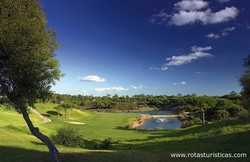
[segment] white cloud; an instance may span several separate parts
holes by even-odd
[[[210,12],[204,20],[202,20],[203,24],[212,24],[219,23],[223,22],[228,21],[235,18],[238,14],[239,10],[235,7],[231,6],[233,7],[227,7],[224,9],[214,13],[213,14],[210,10]]]
[[[205,36],[208,38],[217,39],[223,37],[223,36],[227,36],[228,34],[236,29],[236,27],[228,27],[226,28],[219,32],[221,33],[217,34],[211,33]]]
[[[161,70],[165,71],[169,69],[168,67],[164,66],[160,67],[150,67],[150,70],[155,70],[160,71]]]
[[[180,26],[190,24],[197,23],[201,23],[205,25],[208,24],[213,24],[225,22],[235,18],[238,14],[238,9],[234,7],[226,7],[226,8],[217,12],[212,12],[211,9],[208,9],[204,11],[189,11],[181,10],[177,13],[173,14],[169,22],[169,24]]]
[[[165,63],[161,68],[161,70],[165,71],[169,69],[169,67],[167,66],[165,66]]]
[[[124,87],[119,86],[117,87],[112,87],[102,88],[98,88],[94,89],[95,91],[99,93],[108,92],[115,92],[128,91],[128,88],[124,88]]]
[[[95,88],[94,91],[100,93],[106,93],[119,92],[132,90],[136,90],[144,88],[144,86],[142,85],[136,86],[132,85],[128,87],[116,86],[118,87],[111,87],[99,88]]]
[[[162,66],[162,70],[166,70],[171,66],[177,66],[189,63],[200,58],[206,57],[210,57],[213,56],[209,53],[204,52],[204,51],[211,50],[212,48],[211,46],[205,47],[201,47],[193,46],[191,49],[192,53],[191,53],[187,55],[173,56],[165,59],[168,61],[168,62],[163,65]]]
[[[184,10],[188,11],[199,10],[208,6],[208,3],[202,0],[183,0],[179,2],[174,4],[175,7],[179,10]]]
[[[131,85],[129,88],[130,89],[134,89],[134,90],[143,88],[143,86],[142,85],[136,86]]]
[[[194,60],[198,59],[199,58],[211,56],[211,54],[207,53],[199,52],[195,52],[187,55],[173,56],[170,58],[165,59],[168,61],[170,61],[165,65],[168,66],[176,66],[189,63]]]
[[[178,82],[173,83],[173,85],[184,85],[188,84],[184,81],[182,82],[176,83]]]
[[[216,12],[213,12],[209,7],[209,3],[205,1],[201,0],[183,0],[174,4],[176,10],[173,12],[169,14],[164,10],[160,10],[160,12],[156,14],[155,14],[151,17],[150,22],[154,24],[160,24],[165,23],[171,25],[175,25],[180,26],[197,23],[200,23],[204,25],[211,24],[215,24],[225,22],[230,20],[235,19],[239,12],[237,8],[233,6],[229,7],[225,7],[225,8]]]
[[[161,70],[161,68],[155,67],[151,67],[148,69],[153,70]]]
[[[187,83],[183,81],[183,82],[180,83],[184,85]]]
[[[204,47],[200,47],[194,46],[190,49],[194,52],[200,52],[210,50],[213,48],[210,46]]]
[[[165,10],[163,9],[159,11],[159,13],[153,15],[149,20],[151,23],[156,24],[161,24],[167,21],[170,16],[171,18],[171,15],[167,14]]]
[[[236,29],[235,27],[230,27],[223,29],[223,31],[232,31]]]
[[[202,20],[205,16],[205,14],[202,10],[202,12],[198,11],[184,11],[182,10],[177,13],[176,13],[172,16],[170,22],[169,20],[169,24],[174,25],[180,26],[188,24],[192,24],[193,23],[198,22],[198,20]]]
[[[235,30],[235,27],[230,27],[232,28],[226,28],[222,30],[222,36],[226,36],[230,33],[228,32],[231,32]]]
[[[104,82],[107,80],[105,79],[95,75],[88,75],[90,76],[86,76],[82,78],[83,77],[79,77],[80,81],[96,82]]]
[[[212,33],[209,34],[205,36],[208,38],[216,39],[220,38],[220,35]]]

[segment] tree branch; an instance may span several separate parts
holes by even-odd
[[[10,94],[9,89],[7,86],[5,80],[4,82],[2,75],[0,78],[1,91],[4,91],[1,93],[6,94],[6,95],[10,100],[11,96],[11,92]]]
[[[53,162],[60,162],[60,156],[58,151],[54,144],[51,141],[48,137],[40,132],[38,127],[34,127],[34,126],[28,115],[26,107],[22,105],[16,101],[14,103],[15,107],[19,109],[21,112],[23,116],[23,117],[27,124],[29,128],[31,133],[36,137],[42,141],[48,148]]]

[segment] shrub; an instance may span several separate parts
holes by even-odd
[[[192,126],[193,125],[202,123],[202,120],[200,118],[196,117],[191,117],[189,120],[189,125]]]
[[[227,119],[230,115],[230,113],[228,111],[224,110],[216,110],[214,115],[216,120],[223,120]]]
[[[239,106],[235,106],[231,107],[228,111],[229,112],[231,117],[239,118],[242,117],[247,117],[248,115],[248,111],[245,109]]]
[[[66,128],[59,128],[57,131],[56,135],[54,135],[53,134],[52,139],[56,144],[65,145],[63,146],[78,147],[82,147],[86,146],[84,144],[84,140],[79,133],[78,130],[77,130],[73,128],[68,127]]]
[[[107,138],[105,139],[104,139],[101,145],[101,148],[104,149],[108,149],[112,147],[112,144],[115,142],[111,139],[113,138]]]

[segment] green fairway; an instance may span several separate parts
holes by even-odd
[[[49,136],[55,134],[57,129],[63,127],[73,127],[78,129],[83,137],[86,141],[86,148],[74,148],[58,146],[59,151],[62,155],[62,161],[105,161],[124,161],[128,162],[133,161],[184,161],[188,160],[179,158],[175,159],[170,157],[170,153],[180,153],[205,152],[209,153],[214,152],[229,152],[246,153],[250,156],[250,119],[233,120],[202,126],[195,126],[183,129],[168,130],[160,131],[145,131],[127,130],[126,126],[135,119],[137,115],[132,113],[112,113],[90,112],[84,112],[74,109],[71,113],[70,118],[58,117],[53,108],[56,104],[35,104],[37,110],[52,120],[52,122],[44,124],[39,124],[42,120],[30,113],[33,122],[44,133]],[[0,110],[0,161],[50,161],[46,147],[37,139],[31,135],[20,114],[13,111],[5,111],[3,107]],[[95,146],[100,144],[105,138],[111,138],[116,142],[110,150],[95,150]],[[206,160],[213,161],[228,161],[228,159],[197,159],[192,158],[191,161],[202,161]],[[229,159],[231,161],[236,161],[240,159]],[[70,124],[73,122],[82,124]],[[242,161],[250,159],[243,158]]]

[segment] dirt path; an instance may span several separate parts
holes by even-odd
[[[42,124],[51,122],[52,120],[44,116],[35,109],[30,107],[29,106],[29,110],[37,116],[42,119],[43,119],[43,122],[32,123],[35,124]]]

